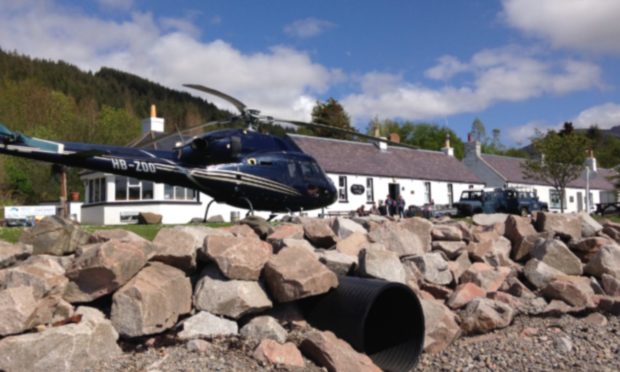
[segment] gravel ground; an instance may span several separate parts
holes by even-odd
[[[517,317],[510,327],[487,334],[460,338],[444,352],[435,355],[423,354],[415,371],[505,371],[509,370],[530,371],[620,371],[620,317],[610,317],[594,322],[590,319],[573,317],[567,315],[560,318],[549,318]],[[251,355],[256,344],[236,337],[212,341],[208,351],[203,353],[188,350],[185,344],[177,344],[168,336],[162,336],[136,344],[122,344],[125,352],[122,357],[104,361],[92,367],[91,371],[291,371],[326,371],[305,358],[306,367],[291,369],[268,366],[253,359]]]
[[[509,370],[530,371],[620,371],[620,317],[607,317],[607,325],[593,324],[586,318],[579,319],[567,315],[560,318],[537,318],[521,316],[516,318],[510,327],[487,334],[459,339],[445,351],[435,355],[423,354],[416,370],[449,371],[505,371]]]

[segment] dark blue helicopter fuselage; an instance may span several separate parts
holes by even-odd
[[[238,207],[247,208],[277,212],[306,210],[321,208],[331,204],[336,200],[336,191],[333,184],[313,158],[304,153],[288,138],[283,139],[271,135],[237,129],[220,130],[193,139],[170,151],[115,146],[41,140],[29,137],[0,128],[0,153],[60,164],[197,189],[211,196],[214,200]]]

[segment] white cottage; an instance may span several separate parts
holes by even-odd
[[[490,187],[494,188],[503,186],[531,189],[537,194],[541,201],[547,202],[551,211],[560,211],[560,195],[551,185],[538,180],[527,179],[523,173],[521,165],[526,161],[521,158],[482,154],[480,143],[476,141],[469,141],[465,147],[465,155],[463,162],[466,166]],[[586,168],[581,177],[570,182],[566,189],[564,204],[566,212],[578,212],[588,210],[593,211],[596,204],[616,201],[616,194],[613,183],[608,179],[615,174],[614,170],[597,167],[596,159],[591,153],[586,162]],[[589,189],[590,201],[585,199]]]
[[[362,206],[385,200],[388,194],[401,194],[407,205],[421,206],[432,202],[436,205],[451,206],[453,202],[457,201],[462,191],[471,188],[481,188],[485,184],[460,161],[455,158],[448,140],[443,151],[428,151],[388,145],[382,142],[378,144],[296,135],[290,136],[302,150],[315,158],[335,184],[339,192],[339,198],[337,202],[328,207],[326,211],[352,211]]]

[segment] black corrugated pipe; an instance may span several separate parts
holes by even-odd
[[[325,294],[308,299],[303,304],[305,317],[310,324],[321,330],[330,330],[353,346],[357,350],[367,354],[377,366],[387,371],[409,371],[415,366],[423,349],[425,327],[422,307],[415,293],[408,287],[399,283],[353,277],[339,277],[339,286]]]

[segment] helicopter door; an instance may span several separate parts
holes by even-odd
[[[241,154],[242,147],[241,138],[238,136],[232,136],[230,137],[231,151],[231,155],[232,157],[236,157],[240,152]]]

